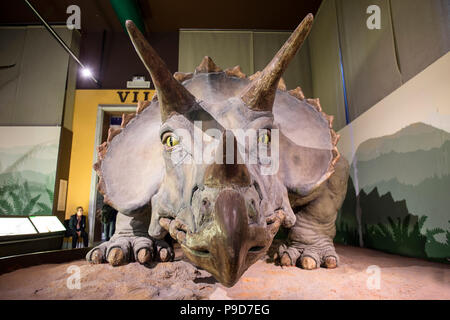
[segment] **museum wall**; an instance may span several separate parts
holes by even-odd
[[[413,0],[335,0],[339,34],[342,55],[344,76],[347,90],[349,121],[352,121],[382,99],[450,50],[450,37],[449,18],[450,2],[446,0],[433,0],[429,1]],[[369,14],[364,14],[370,5],[377,5],[380,9],[381,29],[369,29],[366,25]]]
[[[71,77],[67,79],[69,67],[69,56],[48,32],[44,27],[32,26],[22,27],[0,27],[0,63],[2,67],[0,71],[0,125],[15,126],[19,125],[36,126],[62,126],[66,92],[71,95],[75,89],[73,78],[76,74],[70,73]],[[58,34],[77,55],[78,51],[79,33],[60,26],[55,26],[55,30]],[[70,119],[66,118],[66,122],[70,123]]]
[[[450,257],[450,108],[450,93],[448,85],[450,81],[450,53],[449,52],[372,107],[339,132],[341,136],[338,147],[342,156],[348,160],[351,166],[347,195],[336,222],[337,228],[336,242],[366,247],[402,255],[447,262]]]
[[[323,109],[326,113],[334,116],[333,126],[335,130],[339,130],[347,124],[344,91],[344,87],[340,49],[336,9],[335,1],[330,1],[324,0],[315,18],[314,24],[308,39],[308,43],[312,84],[312,97],[319,98]]]
[[[0,134],[2,138],[0,142],[0,215],[57,215],[62,222],[64,218],[65,194],[64,186],[67,181],[70,162],[70,154],[73,107],[77,66],[44,27],[32,26],[22,26],[18,27],[0,27]],[[55,30],[73,51],[78,54],[80,34],[64,27],[54,26]]]

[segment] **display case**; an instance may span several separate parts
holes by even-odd
[[[33,216],[29,217],[23,216],[2,216],[0,219],[0,257],[10,256],[28,253],[61,249],[63,241],[64,235],[66,229],[56,216]]]

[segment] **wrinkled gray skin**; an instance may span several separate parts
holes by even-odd
[[[227,75],[223,72],[198,72],[182,84],[196,97],[197,105],[185,114],[174,113],[162,121],[158,99],[154,99],[148,107],[138,115],[110,142],[101,166],[105,197],[119,211],[114,237],[87,253],[87,261],[98,263],[107,260],[112,266],[136,260],[143,263],[153,260],[170,261],[173,257],[173,248],[163,240],[167,234],[180,243],[185,254],[193,263],[210,271],[223,285],[232,286],[251,265],[265,254],[281,224],[290,229],[288,241],[279,248],[278,255],[281,265],[298,265],[306,269],[313,269],[322,266],[333,268],[339,263],[333,244],[336,216],[345,196],[349,166],[343,157],[333,164],[333,147],[329,124],[313,106],[283,91],[277,90],[272,111],[256,111],[249,109],[238,95],[248,84],[250,80]],[[223,167],[213,168],[214,164],[196,163],[176,160],[193,158],[195,121],[203,120],[202,130],[216,128],[222,135],[203,143],[203,148],[209,148],[216,159],[222,157],[223,144],[233,143],[233,135],[223,137],[225,130],[248,129],[280,129],[279,155],[279,169],[272,175],[261,175],[262,164],[243,164],[229,168],[233,177],[225,178]],[[166,147],[161,139],[169,132],[181,141],[173,148]],[[249,150],[256,146],[244,146]]]

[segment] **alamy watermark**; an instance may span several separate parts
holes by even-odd
[[[67,278],[66,284],[67,288],[71,290],[76,289],[81,289],[81,271],[80,267],[75,265],[72,265],[67,268],[67,273],[71,275]]]
[[[202,130],[202,121],[195,121],[193,136],[187,129],[177,129],[172,132],[179,142],[180,146],[176,146],[171,152],[171,160],[174,165],[187,164],[210,164],[214,163],[221,164],[236,164],[259,165],[261,174],[264,175],[273,175],[277,173],[279,168],[279,129],[239,129],[227,130],[223,132],[219,129],[213,128]]]
[[[367,272],[370,276],[367,278],[366,282],[366,286],[368,290],[380,290],[381,288],[381,269],[379,266],[375,265],[370,265],[366,270],[366,274]]]
[[[69,30],[77,29],[81,29],[81,10],[79,6],[77,5],[71,5],[67,7],[66,12],[66,13],[71,15],[66,19],[66,25]]]
[[[381,29],[381,10],[379,6],[377,5],[371,5],[367,7],[366,13],[371,15],[367,18],[366,24],[368,29],[371,30],[377,29],[377,30]]]

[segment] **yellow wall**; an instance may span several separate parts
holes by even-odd
[[[144,100],[144,93],[149,91],[148,99],[152,98],[155,90],[143,90],[121,89],[119,90],[76,90],[74,107],[73,124],[73,139],[72,144],[68,188],[66,211],[65,215],[67,220],[75,211],[77,206],[82,206],[86,213],[89,207],[89,202],[94,151],[96,124],[98,105],[126,105],[135,104],[134,100],[135,96],[133,92],[137,92],[137,100]],[[120,97],[117,91],[122,91],[122,102]],[[129,92],[128,96],[125,95],[128,90]]]

